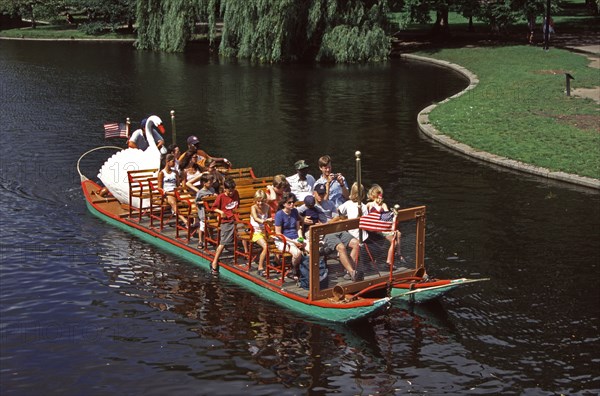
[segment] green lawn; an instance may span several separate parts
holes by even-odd
[[[5,30],[0,31],[0,37],[23,38],[65,39],[134,39],[135,35],[131,34],[113,33],[107,33],[100,35],[89,35],[73,27],[65,25],[38,25],[34,30],[30,27]]]
[[[600,151],[599,106],[591,100],[565,96],[565,71],[575,77],[571,87],[591,87],[600,85],[600,72],[587,66],[589,62],[585,57],[564,50],[554,49],[546,52],[535,46],[499,46],[492,47],[449,49],[419,52],[419,54],[449,61],[466,67],[479,77],[480,83],[477,88],[462,96],[437,107],[430,115],[431,122],[443,133],[476,148],[543,167],[600,179]]]

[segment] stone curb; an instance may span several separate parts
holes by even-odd
[[[419,112],[417,119],[420,131],[435,141],[451,149],[473,158],[489,163],[543,177],[600,190],[600,180],[592,178],[551,170],[514,160],[476,149],[455,140],[437,130],[429,121],[429,113],[439,104],[447,102],[452,99],[458,97],[475,88],[479,83],[478,77],[467,69],[459,65],[445,61],[411,54],[401,54],[401,58],[431,63],[444,67],[449,68],[465,76],[469,81],[469,86],[462,91],[436,104],[430,105]]]

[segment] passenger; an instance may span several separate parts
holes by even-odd
[[[279,209],[279,204],[285,192],[291,192],[290,186],[285,176],[280,174],[280,175],[275,175],[271,186],[267,186],[267,203],[270,207],[272,216],[276,216],[275,215]]]
[[[294,165],[297,173],[295,175],[287,177],[287,180],[290,185],[291,192],[295,194],[298,200],[302,201],[307,196],[312,196],[312,191],[315,184],[315,179],[312,175],[308,174],[308,170],[309,166],[304,160],[298,160]]]
[[[363,280],[363,274],[360,270],[356,270],[356,263],[358,260],[360,245],[358,239],[354,238],[348,231],[341,231],[336,233],[326,234],[323,239],[323,246],[326,254],[338,253],[340,262],[346,271],[345,279],[351,279],[354,281]],[[325,217],[326,222],[332,222],[338,219],[338,213],[333,203],[325,198],[326,194],[326,190],[325,185],[319,183],[315,185],[313,193],[315,200],[315,206]],[[310,224],[312,220],[305,217],[304,224]],[[304,211],[302,205],[299,209],[301,215]],[[349,255],[347,248],[352,249]]]
[[[217,162],[217,167],[221,163],[225,167],[230,168],[231,164],[226,158],[218,157],[213,157],[200,148],[199,141],[198,137],[192,135],[187,138],[188,151],[193,151],[195,150],[198,155],[198,159],[197,160],[198,164],[202,167],[207,167],[206,163],[209,158]]]
[[[326,198],[332,201],[337,208],[347,200],[349,196],[348,186],[344,177],[340,172],[336,174],[332,173],[332,161],[330,155],[326,155],[319,158],[318,162],[320,170],[322,173],[320,178],[315,182],[324,184],[326,188]]]
[[[173,215],[177,214],[177,205],[175,191],[178,185],[178,174],[173,169],[175,161],[173,154],[168,154],[166,157],[166,162],[164,167],[158,174],[158,186],[159,190],[170,206]],[[180,215],[179,220],[187,225],[187,219]]]
[[[221,192],[225,181],[225,177],[217,168],[217,162],[211,158],[206,161],[206,168],[205,173],[211,175],[213,179],[213,187],[217,193]]]
[[[187,151],[185,154],[180,164],[181,170],[182,187],[187,190],[191,190],[195,194],[199,191],[202,186],[200,179],[203,170],[202,169],[197,162],[199,156],[194,152]]]
[[[205,213],[203,201],[203,197],[214,195],[217,194],[212,186],[212,176],[207,174],[202,174],[200,177],[200,182],[202,186],[197,193],[195,198],[197,207],[198,219],[199,219],[198,248],[204,248],[203,237],[205,229]]]
[[[179,163],[179,158],[181,154],[180,151],[179,146],[175,144],[172,144],[167,147],[167,154],[173,154],[175,158],[175,166],[174,170],[177,172],[180,172]]]
[[[327,223],[327,218],[324,212],[320,208],[316,207],[316,201],[314,196],[309,195],[304,198],[304,204],[298,209],[299,213],[303,218],[304,227],[303,225],[304,235],[308,235],[308,231],[310,226],[321,223]]]
[[[144,151],[150,146],[146,138],[145,133],[145,129],[147,118],[141,121],[140,125],[140,129],[135,130],[128,140],[127,144],[129,148],[137,148]],[[152,134],[156,144],[162,154],[166,154],[166,148],[164,148],[164,139],[161,134],[164,134],[164,128],[161,126],[162,129],[158,130],[156,128],[152,128]]]
[[[338,215],[337,209],[332,201],[328,200],[326,197],[327,194],[325,185],[321,183],[317,183],[314,187],[313,195],[316,201],[315,206],[323,211],[326,217],[328,222],[337,217]]]
[[[366,205],[367,209],[367,213],[375,212],[380,214],[385,212],[389,212],[389,209],[387,205],[383,200],[383,190],[379,185],[375,184],[369,189],[368,195],[369,201]],[[399,246],[400,238],[400,231],[388,231],[384,232],[378,232],[374,235],[380,235],[386,238],[390,244],[387,257],[386,262],[389,265],[393,264],[395,250],[396,246]]]
[[[264,266],[264,262],[268,253],[265,234],[264,224],[272,224],[273,219],[271,218],[269,205],[266,202],[266,193],[262,190],[257,190],[254,196],[254,204],[251,208],[250,222],[253,228],[252,242],[261,246],[262,250],[259,257],[258,270],[258,276],[265,276]]]
[[[219,271],[218,261],[221,254],[226,245],[233,242],[235,228],[234,211],[238,208],[240,200],[239,194],[236,188],[236,182],[232,179],[226,179],[224,182],[224,191],[218,195],[211,209],[221,215],[220,236],[220,242],[216,250],[211,266],[211,274],[217,275]]]
[[[303,238],[303,234],[301,226],[301,218],[297,210],[294,206],[296,199],[294,194],[290,192],[284,192],[279,204],[279,209],[276,214],[274,224],[276,233],[285,236],[289,253],[292,255],[292,269],[288,276],[290,279],[298,280],[298,275],[299,265],[302,258],[303,251],[305,244],[298,239]],[[282,240],[276,240],[275,243],[277,248],[283,251],[285,247]]]
[[[349,197],[349,200],[337,208],[340,216],[344,216],[349,219],[359,218],[361,216],[367,213],[367,207],[362,201],[365,196],[364,186],[360,185],[360,190],[358,183],[354,182],[352,186]],[[354,238],[359,239],[359,228],[350,230],[348,231]],[[362,241],[365,241],[368,237],[368,233],[364,230],[362,233]]]

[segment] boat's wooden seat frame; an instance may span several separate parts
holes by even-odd
[[[150,220],[150,227],[162,231],[166,223],[173,217],[172,212],[169,218],[165,222],[165,213],[170,210],[170,206],[166,199],[166,197],[158,187],[158,181],[153,178],[148,180],[150,191],[150,209],[148,213]],[[158,221],[158,226],[155,225],[155,221]]]
[[[135,170],[127,171],[127,175],[129,187],[129,220],[140,222],[143,214],[147,212],[150,208],[149,202],[151,198],[151,182],[156,182],[158,169],[145,169],[143,170]],[[139,200],[139,207],[133,206],[133,199]],[[144,207],[144,201],[148,201],[148,207]]]
[[[177,213],[176,214],[177,219],[175,229],[176,227],[176,238],[185,242],[186,244],[190,242],[192,235],[197,232],[197,228],[192,228],[193,225],[198,217],[198,210],[195,201],[195,199],[191,192],[178,189],[175,192]],[[183,218],[187,221],[182,225],[179,220]],[[185,237],[180,237],[180,232],[184,232]]]

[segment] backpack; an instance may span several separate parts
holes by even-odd
[[[309,275],[310,271],[309,268],[310,262],[310,258],[308,255],[304,255],[300,263],[300,275],[299,286],[304,289],[309,289]],[[320,289],[325,289],[328,285],[328,270],[326,262],[324,258],[322,257],[319,262],[319,271]]]

